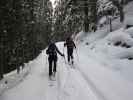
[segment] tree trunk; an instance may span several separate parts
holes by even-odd
[[[124,15],[123,6],[123,2],[124,1],[120,2],[116,0],[111,0],[113,4],[113,5],[117,7],[120,13],[120,22],[123,22],[124,20]]]
[[[124,16],[123,7],[120,7],[119,12],[120,10],[120,22],[123,22],[124,20]]]
[[[89,31],[89,25],[88,12],[89,8],[88,10],[88,5],[86,1],[84,4],[84,17],[85,15],[84,20],[84,31],[87,32]]]
[[[0,80],[4,78],[3,77],[4,72],[3,71],[4,66],[3,62],[4,64],[3,57],[4,57],[3,54],[3,48],[0,52],[0,55],[1,59],[0,57],[1,62],[0,67]]]
[[[111,18],[109,18],[110,30],[111,33],[112,31],[112,22]]]

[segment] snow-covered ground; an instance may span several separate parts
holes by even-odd
[[[133,92],[133,77],[132,79],[133,71],[133,61],[128,59],[129,54],[132,58],[133,56],[133,51],[133,40],[132,35],[133,29],[131,28],[127,30],[121,29],[120,29],[116,31],[109,34],[105,37],[96,41],[94,41],[89,44],[87,44],[88,41],[89,43],[91,38],[84,38],[84,41],[81,41],[77,47],[77,52],[75,49],[74,53],[75,59],[75,63],[73,67],[67,64],[66,64],[64,59],[58,55],[59,56],[58,63],[56,79],[56,81],[51,82],[48,78],[48,66],[47,57],[45,53],[45,49],[31,64],[28,65],[31,67],[30,73],[28,75],[20,84],[13,88],[6,91],[0,96],[0,100],[56,100],[82,100],[80,99],[89,100],[132,100],[133,96],[132,94]],[[114,43],[118,41],[122,41],[123,42],[131,45],[131,47],[129,48],[122,47],[121,45],[115,46]],[[63,53],[63,42],[59,43],[56,44]],[[54,86],[50,86],[51,83]],[[85,34],[81,32],[80,34]],[[93,35],[91,35],[93,40]],[[65,52],[66,54],[66,50],[65,48]]]
[[[56,81],[51,83],[55,86],[50,86],[51,82],[48,78],[48,63],[46,60],[47,56],[46,55],[44,50],[37,59],[32,63],[32,67],[30,72],[28,76],[25,79],[25,80],[15,87],[7,91],[0,96],[0,100],[54,100],[80,100],[83,98],[85,99],[83,100],[88,100],[89,97],[92,100],[99,100],[98,98],[93,92],[87,82],[82,75],[80,71],[76,68],[72,68],[67,64],[65,64],[65,60],[60,57],[59,58],[58,66],[57,70],[58,70],[56,77]],[[57,44],[60,49],[63,50],[63,43],[59,43]],[[30,64],[29,66],[31,66]]]
[[[17,70],[11,72],[5,75],[4,76],[4,80],[3,78],[0,82],[0,95],[4,92],[8,90],[9,89],[13,88],[14,87],[23,81],[26,76],[27,76],[30,71],[31,66],[29,66],[29,64],[31,65],[32,61],[27,64],[24,65],[24,69],[21,69],[20,74],[17,74]]]
[[[88,80],[89,82],[93,82],[94,87],[97,87],[96,90],[97,91],[102,94],[102,99],[107,100],[132,100],[133,96],[132,97],[133,87],[133,77],[132,79],[133,71],[133,60],[127,59],[129,58],[133,59],[133,46],[132,48],[133,43],[133,39],[131,33],[133,33],[133,29],[131,28],[127,30],[121,29],[111,33],[104,38],[99,40],[95,41],[92,43],[89,42],[91,38],[91,37],[84,39],[84,41],[80,43],[80,46],[78,51],[81,51],[79,52],[80,54],[82,50],[82,55],[80,56],[80,60],[81,62],[77,65],[84,75]],[[128,48],[121,46],[124,42],[125,43],[132,46],[129,48]],[[121,45],[117,46],[116,46],[113,44],[117,41],[121,41],[122,42]]]
[[[117,28],[114,26],[121,25],[117,21],[113,21],[114,25],[113,27],[117,29],[110,33],[109,33],[107,28],[103,28],[99,30],[94,33],[88,33],[80,32],[76,37],[75,41],[77,45],[77,49],[74,52],[74,66],[71,66],[65,63],[65,59],[59,56],[57,68],[56,81],[49,81],[48,74],[48,65],[47,56],[45,50],[33,61],[27,64],[24,70],[18,76],[15,71],[5,76],[5,78],[0,83],[0,100],[83,100],[132,100],[133,98],[133,40],[133,28],[126,29],[122,28]],[[64,51],[63,42],[60,42],[56,44],[60,51],[62,52]],[[125,9],[126,14],[128,14],[127,9],[131,9],[129,6],[133,6],[131,2]],[[130,16],[133,10],[130,10]],[[131,16],[129,21],[132,21]],[[66,47],[65,49],[65,56],[66,54]]]

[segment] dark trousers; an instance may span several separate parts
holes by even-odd
[[[57,56],[52,56],[54,57],[49,57],[48,62],[49,60],[49,76],[51,76],[53,72],[56,72],[57,59]],[[54,65],[53,66],[53,64],[54,64]]]
[[[67,53],[68,57],[67,55],[68,59],[68,62],[70,62],[70,58],[72,61],[73,57],[73,48],[69,48],[67,49]]]

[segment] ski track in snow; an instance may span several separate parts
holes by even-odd
[[[80,70],[78,65],[76,64],[77,67],[76,68],[77,70],[88,84],[89,88],[91,88],[92,91],[96,94],[97,94],[97,95],[99,99],[100,100],[107,100],[102,92],[99,90],[98,89],[94,83],[93,84],[93,80],[92,82],[88,77],[87,75],[86,77],[86,74]]]
[[[84,100],[99,100],[93,93],[90,89],[88,85],[82,76],[77,70],[72,68],[67,64],[64,63],[64,58],[63,60],[60,56],[59,59],[58,66],[57,70],[56,81],[50,81],[48,77],[48,62],[43,61],[46,59],[45,51],[33,62],[31,71],[24,81],[12,89],[9,90],[2,94],[2,96],[0,96],[0,100],[54,100],[80,100],[84,98]],[[50,82],[52,82],[53,86],[49,86]],[[63,65],[59,65],[60,62]],[[88,99],[89,98],[91,99]]]
[[[74,67],[70,66],[71,65],[66,64],[64,59],[58,55],[59,59],[58,58],[57,68],[56,81],[50,81],[48,77],[48,62],[46,59],[47,57],[44,50],[31,65],[30,64],[31,70],[29,74],[25,79],[23,79],[25,80],[15,87],[7,91],[0,96],[0,100],[83,100],[127,100],[125,99],[129,97],[128,96],[132,97],[131,93],[133,93],[131,89],[129,88],[133,88],[133,86],[117,74],[113,71],[107,68],[102,64],[95,59],[87,56],[88,51],[84,51],[83,47],[79,48],[80,54],[79,52],[77,56],[75,52],[74,54],[75,58]],[[57,45],[62,52],[63,50],[63,44],[62,42],[57,44]],[[50,86],[51,83],[54,86]],[[132,98],[127,99],[131,100]],[[66,50],[65,48],[65,52],[66,54]]]

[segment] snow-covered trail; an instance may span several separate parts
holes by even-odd
[[[96,55],[96,52],[94,52],[90,49],[89,51],[88,47],[87,47],[80,45],[78,52],[80,60],[77,64],[76,63],[77,68],[87,82],[94,94],[96,94],[99,99],[102,100],[132,100],[133,98],[133,94],[132,96],[133,90],[133,82],[129,80],[124,77],[118,72],[110,68],[110,66],[106,64],[102,63],[96,58],[92,55]],[[97,55],[97,57],[101,57],[101,59],[106,59],[101,56],[102,55]],[[81,52],[82,50],[82,54]]]
[[[0,100],[82,100],[80,99],[89,100],[99,100],[96,95],[95,95],[86,81],[83,77],[81,73],[76,69],[70,68],[70,66],[66,64],[65,63],[63,58],[59,57],[58,67],[57,70],[56,81],[51,83],[55,85],[53,86],[49,86],[49,84],[51,84],[48,78],[48,62],[46,62],[46,58],[45,51],[43,51],[43,52],[30,66],[32,67],[31,71],[24,81],[15,87],[7,91],[3,94],[0,96]],[[63,47],[62,43],[59,43],[58,46],[63,52]]]
[[[43,58],[42,60],[41,56],[35,61],[33,62],[35,63],[31,63],[33,64],[29,66],[32,66],[32,69],[28,76],[27,76],[23,82],[14,88],[10,90],[3,94],[0,98],[0,100],[29,100],[27,99],[35,100],[43,98],[42,96],[45,94],[45,91],[42,91],[46,89],[46,84],[45,80],[46,80],[44,73],[43,75],[44,68],[40,66],[44,65],[43,64]]]
[[[35,60],[33,62],[30,66],[32,68],[31,71],[24,81],[15,87],[7,91],[1,96],[0,95],[0,100],[83,100],[128,100],[132,100],[133,96],[132,94],[133,92],[133,87],[132,82],[129,81],[124,78],[117,72],[107,67],[109,65],[105,65],[99,62],[98,60],[91,56],[93,52],[87,48],[81,45],[79,45],[78,50],[78,56],[76,52],[74,52],[75,60],[74,68],[71,68],[71,66],[65,63],[64,59],[62,57],[58,56],[59,57],[58,61],[57,70],[56,81],[55,81],[51,83],[55,86],[49,86],[50,82],[48,78],[48,62],[46,62],[46,55],[44,50],[41,55]],[[63,53],[63,47],[62,43],[58,43],[57,45]]]

